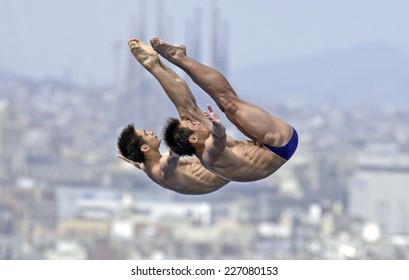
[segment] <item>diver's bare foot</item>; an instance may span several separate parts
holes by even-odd
[[[170,61],[173,62],[179,58],[186,56],[186,46],[182,45],[172,45],[166,42],[158,37],[155,37],[150,40],[151,45],[155,51],[156,51],[165,58]]]
[[[128,45],[132,53],[139,62],[145,67],[149,67],[154,65],[154,64],[159,62],[159,58],[157,52],[151,47],[145,44],[141,41],[137,39],[133,38],[128,40]]]

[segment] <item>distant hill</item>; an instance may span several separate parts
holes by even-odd
[[[389,104],[409,107],[409,56],[401,53],[392,48],[378,45],[369,45],[352,49],[344,52],[328,54],[323,56],[301,60],[279,63],[267,63],[243,69],[231,75],[233,83],[238,86],[237,90],[241,96],[251,96],[253,100],[261,101],[266,100],[273,101],[274,99],[283,100],[289,98],[310,101],[314,103],[327,102],[350,106],[350,105]]]

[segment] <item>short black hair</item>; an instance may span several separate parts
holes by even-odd
[[[117,142],[117,146],[121,154],[126,158],[135,162],[139,163],[144,162],[145,158],[144,154],[141,151],[141,147],[145,142],[142,136],[138,135],[135,131],[134,124],[128,124],[121,132],[118,138]]]
[[[180,122],[177,118],[169,118],[163,129],[163,137],[165,142],[170,149],[177,154],[181,156],[185,156],[186,155],[191,156],[196,152],[195,148],[189,141],[189,136],[195,132],[189,128],[181,127]]]

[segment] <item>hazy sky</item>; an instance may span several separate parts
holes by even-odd
[[[194,16],[195,9],[200,6],[203,10],[202,19],[204,26],[209,26],[210,6],[219,4],[222,20],[229,22],[230,31],[228,39],[230,67],[233,71],[240,68],[267,60],[273,61],[294,59],[348,49],[362,44],[379,43],[388,45],[409,54],[409,1],[405,0],[265,0],[213,0],[208,1],[180,0],[148,0],[146,17],[152,18],[147,36],[151,37],[155,36],[157,3],[161,3],[174,31],[173,43],[185,43],[185,22]],[[138,0],[0,0],[0,68],[35,78],[70,76],[72,80],[84,83],[91,81],[97,84],[108,84],[112,82],[114,60],[113,49],[114,41],[123,44],[123,56],[127,55],[127,38],[139,36],[130,32],[130,17],[142,16],[138,11]],[[204,39],[208,39],[208,29],[204,28]]]

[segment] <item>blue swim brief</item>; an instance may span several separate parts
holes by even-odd
[[[298,144],[298,135],[295,129],[293,127],[293,133],[288,143],[285,145],[281,147],[275,147],[267,145],[265,145],[266,147],[274,153],[283,158],[287,160],[289,160],[295,152],[297,148]]]

